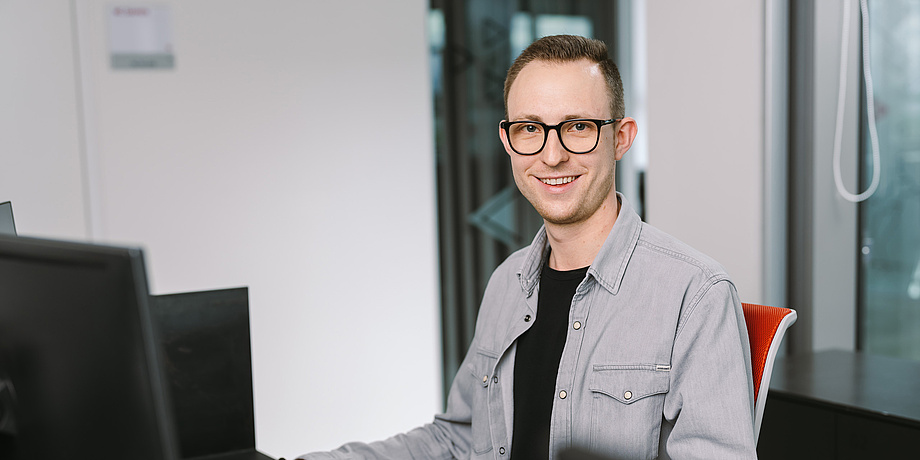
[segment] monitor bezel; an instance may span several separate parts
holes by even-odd
[[[110,246],[78,242],[5,235],[0,235],[0,257],[21,260],[40,262],[44,261],[60,264],[104,264],[121,265],[116,269],[129,271],[128,275],[133,293],[130,300],[136,309],[145,361],[144,370],[148,378],[150,394],[144,396],[149,397],[156,419],[153,423],[158,432],[154,435],[159,439],[158,445],[162,448],[162,460],[179,460],[179,456],[168,389],[164,382],[164,372],[159,343],[149,305],[149,295],[143,251],[139,248]]]

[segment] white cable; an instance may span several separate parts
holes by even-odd
[[[866,200],[874,194],[878,187],[880,180],[881,165],[877,130],[875,116],[873,81],[871,76],[869,44],[869,24],[867,0],[860,0],[860,5],[862,16],[862,51],[864,76],[866,83],[867,111],[870,138],[873,155],[873,176],[871,184],[866,191],[856,195],[848,192],[843,184],[840,163],[844,113],[845,111],[846,77],[850,15],[849,1],[844,3],[843,18],[841,40],[840,75],[838,92],[837,111],[833,152],[833,168],[835,184],[838,192],[844,199],[856,203]]]

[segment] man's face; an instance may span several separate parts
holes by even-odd
[[[616,134],[619,123],[601,127],[599,144],[592,152],[574,155],[563,148],[555,131],[550,130],[544,149],[536,154],[528,156],[516,154],[510,147],[504,130],[500,130],[500,135],[511,161],[515,182],[521,191],[547,223],[561,225],[585,222],[601,210],[615,216],[617,211],[614,181],[615,162],[626,152],[616,148]],[[612,117],[610,99],[604,76],[598,65],[586,60],[564,63],[552,63],[544,61],[533,61],[522,69],[510,88],[507,105],[509,121],[529,120],[554,125],[569,119],[587,118],[604,120]]]

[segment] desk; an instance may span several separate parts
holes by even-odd
[[[855,352],[834,350],[779,358],[775,362],[758,445],[758,453],[761,460],[780,459],[850,459],[885,458],[919,458],[917,441],[920,437],[920,362],[910,361]]]

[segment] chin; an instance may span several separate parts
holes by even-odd
[[[558,225],[565,225],[575,223],[581,220],[579,215],[577,213],[567,212],[548,212],[545,210],[538,209],[538,212],[547,224],[548,223]]]

